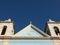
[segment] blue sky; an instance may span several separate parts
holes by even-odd
[[[60,0],[0,0],[0,20],[5,20],[9,18],[10,18],[14,21],[15,25],[15,31],[17,32],[28,25],[30,22],[31,21],[32,21],[32,25],[33,24],[39,28],[44,31],[45,25],[49,18],[51,18],[51,19],[56,21],[60,21]]]

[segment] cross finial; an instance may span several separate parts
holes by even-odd
[[[31,24],[32,24],[31,20],[30,23]]]

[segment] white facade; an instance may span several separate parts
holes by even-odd
[[[12,19],[7,19],[9,20],[1,21],[0,24],[0,45],[60,45],[60,22],[58,22],[52,21],[50,18],[46,25],[46,27],[45,30],[46,28],[45,32],[44,32],[32,24],[31,23],[20,31],[15,34],[14,33],[14,23],[10,20]],[[57,27],[57,28],[56,29],[56,27]]]

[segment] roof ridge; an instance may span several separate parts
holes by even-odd
[[[49,36],[49,35],[45,33],[41,30],[32,24],[31,26],[37,30],[37,31],[41,33],[45,36]]]

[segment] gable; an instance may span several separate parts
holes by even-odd
[[[37,29],[38,28],[31,24],[29,25],[14,35],[17,36],[21,36],[25,37],[23,36],[32,37],[38,37],[49,36],[47,34],[45,35],[44,31],[42,34],[42,31]],[[44,33],[44,34],[43,35],[43,33]]]

